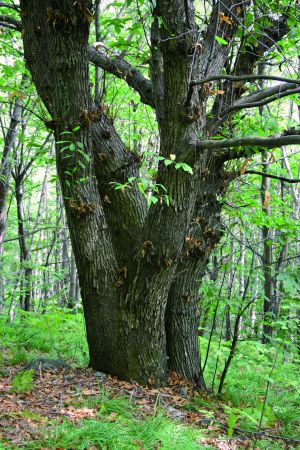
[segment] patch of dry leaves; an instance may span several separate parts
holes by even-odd
[[[233,446],[239,440],[222,440],[215,438],[225,433],[217,425],[213,427],[203,414],[186,410],[182,407],[190,401],[192,397],[200,394],[195,391],[195,386],[173,373],[169,378],[169,386],[161,389],[145,388],[133,382],[125,382],[99,372],[95,372],[90,369],[80,369],[58,370],[54,373],[43,371],[36,374],[34,381],[34,389],[24,394],[10,393],[12,379],[19,367],[8,367],[9,377],[0,378],[0,438],[6,441],[8,446],[12,444],[20,448],[25,441],[40,438],[43,432],[43,428],[53,419],[60,422],[66,417],[72,421],[79,421],[85,418],[91,418],[96,416],[98,409],[82,407],[85,399],[91,396],[100,396],[103,391],[109,392],[110,396],[126,396],[133,403],[139,406],[138,414],[142,418],[152,414],[158,404],[163,407],[170,418],[189,424],[197,425],[208,430],[209,438],[199,441],[202,445],[206,444],[221,450],[244,448],[248,445],[246,441],[239,441],[242,445],[238,447]],[[109,419],[117,421],[117,414],[112,413]]]

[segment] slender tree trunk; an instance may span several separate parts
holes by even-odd
[[[23,195],[23,189],[22,185],[16,177],[15,190],[16,199],[17,207],[18,229],[19,238],[20,254],[20,260],[22,269],[24,274],[21,287],[20,299],[20,303],[23,307],[25,311],[30,311],[31,307],[32,277],[32,267],[31,263],[30,250],[27,243],[26,237],[25,220],[24,216]]]
[[[2,261],[4,248],[3,247],[3,243],[7,219],[6,215],[7,197],[9,189],[10,178],[12,169],[11,158],[12,151],[15,144],[18,126],[21,118],[22,107],[23,103],[22,99],[17,98],[14,104],[8,130],[4,138],[4,146],[0,168],[0,308],[5,304],[5,286],[2,277],[3,270],[2,269]],[[21,87],[28,77],[24,76],[23,75]]]
[[[262,342],[265,343],[269,342],[272,335],[272,328],[269,321],[272,319],[273,286],[272,269],[272,265],[273,259],[272,254],[273,230],[271,226],[262,225],[263,251],[263,256],[262,260],[263,264],[264,284],[263,318],[263,331]],[[262,209],[266,216],[271,216],[270,197],[270,177],[262,177],[261,193],[262,203]],[[262,169],[264,173],[268,173],[267,165],[263,164]],[[263,156],[263,162],[267,162],[267,158]]]
[[[225,311],[226,317],[226,322],[225,335],[225,339],[226,341],[230,341],[231,339],[231,318],[230,305],[226,305],[226,313]]]
[[[22,99],[16,98],[12,113],[8,130],[4,139],[4,148],[1,161],[0,172],[0,255],[2,250],[2,244],[5,230],[6,222],[6,203],[12,166],[11,161],[11,155],[13,148],[15,144],[18,126],[19,122],[20,122],[23,103]],[[22,85],[26,81],[27,77],[24,75],[22,79]]]

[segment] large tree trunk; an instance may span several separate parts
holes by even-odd
[[[157,54],[159,71],[154,74],[154,85],[158,86],[156,104],[162,155],[167,159],[171,153],[176,154],[177,160],[196,167],[194,175],[160,163],[157,182],[166,187],[172,200],[171,205],[158,203],[150,208],[148,215],[144,199],[136,188],[124,192],[109,190],[109,181],[126,181],[129,176],[138,176],[138,165],[133,155],[129,154],[101,108],[96,109],[91,100],[88,70],[87,45],[91,3],[87,0],[81,2],[48,0],[38,5],[32,0],[21,0],[25,56],[37,89],[52,118],[49,124],[55,131],[57,166],[80,284],[87,330],[91,366],[127,379],[159,384],[166,382],[168,367],[195,381],[201,379],[198,357],[197,326],[197,293],[201,277],[210,252],[219,239],[217,230],[220,207],[216,197],[224,183],[221,173],[222,160],[213,161],[207,152],[197,156],[191,144],[205,130],[204,106],[207,100],[204,95],[198,108],[199,88],[189,95],[191,75],[201,67],[206,76],[209,63],[214,62],[209,70],[220,70],[229,52],[220,46],[215,56],[206,48],[200,64],[198,55],[191,59],[198,37],[192,2],[184,6],[180,0],[158,2],[155,14],[162,16],[164,24],[158,32],[167,42],[159,45],[153,32],[152,53]],[[210,43],[214,42],[215,21],[219,19],[214,17],[207,36]],[[212,191],[207,179],[211,163],[213,170],[212,184],[219,180]],[[201,241],[201,249],[191,245],[190,238]],[[203,217],[203,223],[199,225],[196,219],[198,209]],[[174,34],[182,36],[178,40],[169,42],[168,38]],[[181,284],[181,264],[187,270]],[[164,315],[169,298],[167,326]],[[194,218],[196,222],[195,230],[191,232]],[[234,27],[228,27],[228,33],[233,33]],[[203,210],[208,201],[211,207]],[[172,344],[173,335],[176,349]]]
[[[199,289],[210,254],[220,240],[222,233],[222,227],[220,221],[221,204],[217,199],[217,194],[222,192],[224,180],[222,174],[222,162],[214,164],[212,175],[207,174],[205,181],[205,189],[203,182],[199,184],[199,191],[195,209],[195,213],[190,229],[185,237],[185,248],[176,272],[169,295],[166,320],[169,364],[170,369],[203,386],[205,385],[201,371],[199,355],[198,330],[199,324]]]
[[[230,43],[238,27],[238,20],[221,21],[219,3],[214,6],[206,32],[202,36],[197,27],[193,2],[189,0],[158,0],[154,9],[151,39],[152,62],[151,66],[152,96],[147,82],[146,102],[155,108],[160,138],[160,156],[187,164],[194,170],[192,174],[170,164],[159,163],[157,184],[165,187],[172,203],[158,202],[147,210],[146,201],[135,185],[123,192],[111,188],[109,182],[125,183],[129,177],[139,177],[139,162],[134,154],[127,151],[102,106],[94,106],[90,90],[87,47],[92,2],[88,0],[46,0],[39,4],[33,0],[21,0],[23,35],[25,56],[38,92],[51,116],[48,125],[53,128],[56,141],[57,167],[80,285],[87,330],[91,367],[125,378],[145,383],[165,383],[169,368],[203,385],[199,362],[197,331],[198,325],[198,288],[211,251],[220,239],[221,233],[220,217],[221,199],[231,178],[223,169],[224,161],[232,157],[219,152],[219,156],[194,144],[218,131],[212,122],[206,123],[206,107],[210,86],[192,86],[192,80],[220,73],[227,60],[230,48],[215,41],[216,34],[224,36]],[[222,7],[228,16],[242,15],[246,1],[239,4],[229,0],[224,0]],[[239,93],[228,92],[224,103],[217,101],[212,111],[222,112]],[[114,73],[119,73],[106,58],[106,63]],[[124,77],[132,80],[133,74],[125,71]]]
[[[107,372],[124,376],[127,372],[126,354],[122,341],[119,305],[117,292],[115,285],[117,278],[117,262],[94,173],[92,161],[92,144],[90,121],[87,113],[92,111],[88,69],[87,46],[91,5],[90,1],[78,2],[67,0],[58,3],[54,0],[44,1],[42,5],[33,0],[25,0],[21,2],[24,33],[23,39],[26,60],[39,94],[44,102],[53,120],[49,124],[54,130],[56,145],[57,166],[71,239],[79,276],[86,324],[91,366]],[[79,125],[78,131],[72,131]]]

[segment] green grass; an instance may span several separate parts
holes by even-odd
[[[299,361],[288,351],[280,350],[274,370],[272,370],[277,349],[269,345],[263,345],[255,341],[239,342],[236,353],[225,382],[222,399],[218,400],[213,396],[200,395],[194,398],[186,408],[199,412],[209,420],[218,418],[221,410],[223,421],[234,422],[240,427],[252,431],[257,430],[261,416],[267,382],[269,381],[269,390],[261,428],[277,428],[275,433],[300,439],[300,400]],[[142,418],[127,398],[111,398],[104,392],[100,397],[95,396],[73,400],[76,407],[96,408],[98,412],[95,419],[84,419],[79,425],[66,420],[62,423],[52,422],[44,433],[45,438],[37,444],[33,443],[23,448],[57,447],[82,449],[93,445],[111,449],[133,449],[137,448],[152,449],[159,445],[163,449],[199,448],[195,441],[202,433],[191,427],[183,427],[179,423],[168,420],[161,412],[151,417]],[[46,353],[49,358],[63,358],[80,367],[87,365],[88,357],[83,315],[58,312],[53,312],[46,315],[36,317],[32,314],[22,313],[14,323],[8,325],[4,318],[0,318],[0,345],[6,349],[0,359],[0,371],[4,377],[6,365],[27,363],[33,356]],[[213,341],[205,374],[207,385],[211,384],[217,359],[218,363],[215,382],[215,390],[218,385],[219,379],[229,348],[227,343],[222,343],[220,349]],[[282,443],[259,440],[256,448],[274,449],[282,448]],[[201,338],[201,345],[203,357],[207,344],[207,339]],[[114,420],[109,417],[113,412]]]
[[[31,313],[21,312],[13,323],[7,324],[6,318],[0,316],[0,338],[1,346],[11,349],[8,362],[10,364],[25,364],[31,359],[38,354],[46,354],[50,358],[63,358],[76,365],[82,367],[87,365],[88,361],[88,354],[84,323],[82,314],[74,314],[59,312],[54,312],[44,315],[35,316]]]
[[[45,439],[26,444],[23,449],[55,448],[59,447],[66,448],[75,448],[78,450],[89,448],[89,446],[97,446],[102,449],[117,450],[122,450],[139,449],[152,450],[159,447],[161,449],[182,449],[189,450],[202,448],[197,443],[197,438],[201,437],[201,432],[190,427],[185,427],[170,421],[161,414],[149,417],[146,420],[128,419],[121,418],[114,421],[103,418],[96,420],[91,419],[82,421],[77,425],[66,420],[62,423],[57,423],[54,428],[52,423],[51,428],[45,429]]]
[[[168,450],[183,449],[190,450],[202,448],[196,441],[202,437],[201,430],[191,427],[184,426],[165,417],[163,412],[159,411],[148,417],[143,416],[138,408],[123,397],[110,398],[109,393],[103,391],[100,397],[94,397],[92,404],[90,399],[78,406],[83,407],[93,407],[97,410],[96,417],[83,420],[76,424],[66,419],[61,423],[52,421],[44,430],[44,439],[25,444],[23,449],[56,448],[68,448],[85,449],[91,446],[97,446],[97,448],[113,450],[123,450],[137,449],[152,450],[156,448]]]

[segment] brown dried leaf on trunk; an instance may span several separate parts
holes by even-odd
[[[269,191],[265,191],[265,196],[263,204],[263,209],[265,209],[265,210],[269,207],[271,199],[271,195]]]
[[[217,95],[222,95],[226,92],[224,90],[218,89],[216,90],[211,90],[210,89],[209,94],[214,95],[212,94]]]
[[[248,164],[251,159],[252,158],[247,158],[244,162],[240,170],[240,175],[243,175],[245,172]]]
[[[226,23],[228,25],[232,25],[232,20],[222,12],[219,12],[219,17],[220,23]]]

